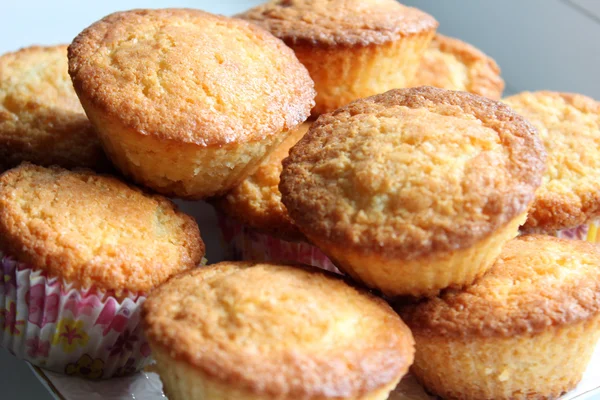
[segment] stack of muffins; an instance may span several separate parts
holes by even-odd
[[[450,399],[509,399],[554,398],[578,385],[600,335],[600,249],[583,239],[596,240],[595,220],[600,213],[600,156],[600,103],[584,96],[549,92],[523,93],[500,101],[504,85],[495,61],[466,43],[436,34],[437,21],[425,13],[390,0],[278,0],[229,19],[193,9],[135,10],[111,14],[82,31],[69,46],[33,47],[0,57],[0,169],[0,256],[3,278],[0,284],[0,345],[37,366],[94,380],[137,372],[153,359],[169,399],[326,399],[385,400],[409,370],[428,392]],[[223,236],[235,260],[199,267],[205,251],[197,224],[166,197],[209,200],[218,210]]]

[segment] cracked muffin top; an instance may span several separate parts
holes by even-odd
[[[588,242],[556,238],[544,235],[525,235],[508,242],[492,269],[468,288],[460,290],[448,290],[440,296],[420,303],[398,308],[401,316],[411,329],[421,335],[464,337],[474,336],[495,337],[513,337],[517,335],[541,333],[550,327],[558,327],[586,320],[600,313],[600,253],[596,246]]]
[[[249,392],[263,395],[268,392],[270,398],[291,399],[361,398],[365,394],[388,385],[406,372],[413,359],[414,343],[410,332],[388,304],[364,290],[347,284],[343,279],[313,268],[269,263],[223,262],[178,275],[152,293],[144,304],[143,317],[145,332],[155,351],[162,351],[224,384],[232,382]]]
[[[464,92],[456,92],[428,87],[392,90],[393,91],[356,101],[332,113],[320,117],[284,160],[280,186],[282,200],[294,222],[309,239],[317,238],[341,245],[351,246],[366,252],[380,252],[406,259],[416,258],[434,251],[449,251],[469,247],[526,211],[540,183],[545,164],[545,152],[533,126],[502,103]]]
[[[237,16],[260,25],[290,45],[351,46],[366,46],[372,44],[380,44],[397,40],[402,37],[437,28],[438,23],[433,17],[418,9],[404,6],[393,0],[275,0],[255,7]]]
[[[305,122],[288,136],[260,165],[254,174],[245,179],[242,183],[224,196],[213,203],[219,210],[253,228],[266,233],[288,240],[305,240],[303,236],[291,220],[284,205],[281,201],[281,194],[278,187],[282,168],[282,160],[289,154],[289,149],[301,139],[310,127],[310,123]]]
[[[114,178],[95,174],[89,171],[69,171],[57,167],[45,168],[25,163],[0,175],[0,250],[37,270],[46,271],[51,277],[58,277],[79,288],[86,289],[93,287],[119,294],[125,292],[146,293],[176,273],[199,265],[205,252],[198,227],[193,218],[180,212],[171,201],[161,196],[147,194]]]
[[[263,29],[247,22],[191,9],[158,9],[154,10],[134,10],[112,14],[93,24],[78,35],[69,48],[69,72],[79,96],[105,112],[105,118],[118,120],[120,124],[145,135],[152,135],[160,139],[195,144],[202,146],[217,146],[256,141],[295,127],[306,119],[314,103],[315,94],[311,78],[292,51],[279,40]]]
[[[493,59],[474,47],[460,40],[437,34],[424,54],[413,82],[411,86],[432,86],[445,89],[466,91],[496,100],[501,98],[504,87],[504,82],[500,75],[500,69]]]
[[[583,95],[542,91],[540,92],[525,92],[506,98],[504,102],[531,122],[537,129],[548,154],[547,168],[542,185],[536,193],[536,197],[523,230],[530,231],[551,232],[556,230],[575,227],[585,223],[600,214],[600,103]]]
[[[77,97],[68,74],[67,45],[45,47],[33,46],[0,56],[0,171],[14,167],[24,161],[29,161],[39,165],[59,165],[66,168],[85,167],[105,171],[110,165],[105,156],[99,140]]]

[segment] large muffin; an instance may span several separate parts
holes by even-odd
[[[524,92],[507,98],[503,101],[531,122],[536,128],[548,154],[548,167],[543,179],[543,183],[538,191],[523,230],[532,231],[552,234],[559,230],[573,228],[589,222],[600,215],[600,150],[600,103],[583,95],[542,91],[540,92]]]
[[[539,185],[544,168],[545,152],[535,130],[528,122],[501,103],[467,93],[447,91],[430,87],[420,87],[393,91],[357,101],[332,113],[320,117],[284,160],[280,186],[283,201],[292,219],[301,231],[327,254],[342,271],[388,295],[432,296],[445,287],[468,285],[490,267],[506,241],[515,236]]]
[[[150,291],[173,275],[198,266],[205,251],[197,225],[192,218],[178,211],[172,202],[161,196],[147,194],[112,177],[100,176],[88,171],[70,171],[56,167],[48,168],[25,164],[0,175],[0,270],[4,279],[0,283],[0,345],[37,366],[66,374],[96,379],[133,373],[149,362],[149,348],[142,336],[140,321],[141,306]]]
[[[457,39],[438,34],[433,39],[428,48],[424,53],[411,86],[432,86],[445,89],[466,91],[496,100],[501,98],[504,87],[504,82],[500,75],[500,69],[494,60],[473,46]]]
[[[144,307],[145,331],[153,351],[166,394],[173,400],[194,399],[278,400],[315,399],[384,400],[408,369],[413,357],[413,341],[409,330],[386,303],[363,290],[350,286],[341,279],[314,269],[276,264],[224,262],[177,276],[151,294]]]
[[[417,9],[404,6],[394,0],[333,0],[329,1],[311,0],[275,0],[256,7],[240,15],[240,17],[264,27],[293,49],[301,62],[306,66],[315,82],[317,93],[314,115],[332,111],[354,100],[396,88],[407,87],[414,77],[422,55],[434,35],[438,23],[433,17]]]
[[[414,333],[416,344],[416,354],[412,372],[429,391],[447,399],[555,399],[576,386],[588,364],[600,335],[600,251],[590,243],[534,235],[517,238],[507,244],[493,268],[484,276],[464,291],[446,291],[439,297],[414,305],[400,307],[400,314]]]
[[[313,84],[306,70],[283,43],[262,29],[246,22],[190,9],[160,9],[156,10],[136,10],[112,14],[93,24],[77,36],[69,48],[69,71],[76,91],[90,119],[97,129],[111,159],[123,172],[138,182],[164,194],[188,198],[201,198],[221,194],[234,187],[250,174],[260,161],[298,125],[306,119],[314,102]]]
[[[67,45],[45,47],[35,46],[0,55],[0,172],[16,166],[25,160],[40,165],[59,165],[66,168],[86,167],[98,170],[106,170],[110,165],[102,149],[100,141],[85,114],[74,90],[68,74]]]

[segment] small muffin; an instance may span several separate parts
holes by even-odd
[[[224,262],[179,275],[153,292],[144,306],[143,322],[166,393],[171,400],[207,399],[266,400],[324,399],[384,400],[406,372],[413,360],[413,340],[410,332],[400,319],[384,301],[347,284],[341,279],[316,269],[275,264]]]
[[[305,122],[281,143],[260,165],[254,174],[247,178],[238,186],[221,198],[214,199],[212,203],[216,208],[224,247],[228,260],[240,260],[294,262],[314,266],[338,273],[340,272],[320,249],[310,243],[292,222],[285,207],[281,202],[281,195],[278,188],[283,159],[288,155],[289,149],[301,139],[310,127],[310,123]]]
[[[416,353],[412,372],[429,391],[447,399],[554,399],[575,387],[581,378],[600,336],[600,252],[590,243],[560,239],[542,235],[521,236],[509,242],[492,269],[472,286],[463,291],[449,290],[439,297],[414,305],[400,307],[400,313],[415,335]]]
[[[128,176],[162,194],[194,199],[222,194],[234,187],[250,174],[260,161],[309,115],[315,93],[309,74],[289,48],[266,31],[249,23],[190,9],[161,9],[157,10],[136,10],[112,14],[93,24],[77,36],[69,48],[69,71],[76,91],[90,119],[97,129],[111,159]]]
[[[105,156],[100,142],[84,112],[74,90],[68,74],[67,45],[46,47],[34,46],[0,56],[0,172],[16,166],[25,161],[47,166],[56,164],[66,168],[86,167],[98,170],[107,170],[110,164]]]
[[[192,218],[177,211],[173,203],[160,196],[146,194],[111,177],[97,175],[87,171],[74,171],[23,164],[0,175],[0,270],[4,279],[0,283],[0,325],[0,345],[35,365],[55,371],[90,378],[103,378],[135,372],[149,361],[149,347],[141,334],[140,317],[141,306],[147,293],[176,273],[193,268],[199,264],[205,251],[197,225]]]
[[[354,100],[396,88],[408,87],[414,77],[422,55],[435,33],[438,23],[433,17],[417,9],[404,6],[394,0],[275,0],[256,7],[238,16],[263,26],[293,49],[301,62],[307,67],[314,81],[317,92],[316,105],[312,112],[316,115],[332,111]]]
[[[506,98],[504,102],[527,119],[536,127],[548,153],[548,167],[543,179],[543,183],[538,191],[523,230],[527,232],[533,232],[562,235],[560,230],[575,228],[583,224],[587,224],[600,215],[600,103],[583,95],[542,91],[542,92],[525,92]],[[584,225],[579,231],[588,232]]]
[[[293,221],[305,235],[331,258],[340,270],[387,295],[432,296],[445,287],[468,285],[491,266],[505,242],[514,237],[523,221],[544,169],[545,151],[532,126],[504,104],[464,92],[455,92],[429,87],[396,90],[354,102],[332,113],[320,117],[284,160],[280,186],[283,201]]]
[[[474,47],[460,40],[437,34],[432,41],[424,54],[411,86],[432,86],[445,89],[466,91],[496,100],[501,98],[504,87],[504,82],[500,75],[500,69],[493,59]]]
[[[299,141],[308,130],[311,124],[306,122],[288,136],[259,166],[255,172],[227,194],[213,202],[219,211],[259,231],[293,241],[305,239],[290,219],[285,207],[281,202],[281,195],[278,188],[282,165],[282,160],[288,155],[289,149]]]

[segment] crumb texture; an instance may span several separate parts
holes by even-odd
[[[389,42],[408,36],[436,29],[438,24],[433,17],[417,9],[404,6],[393,0],[284,0],[266,2],[238,16],[260,25],[290,45],[347,46],[364,46]]]
[[[600,253],[594,245],[586,242],[562,239],[541,235],[526,235],[510,241],[491,270],[471,286],[463,290],[448,290],[439,297],[401,309],[400,314],[407,323],[418,335],[452,337],[508,337],[541,333],[549,328],[571,325],[587,320],[598,315],[600,308]]]
[[[600,147],[600,103],[583,95],[551,92],[526,92],[504,99],[509,106],[529,120],[537,129],[548,154],[548,167],[543,179],[543,184],[537,192],[536,197],[524,229],[552,232],[556,230],[575,227],[588,222],[600,214]]]
[[[218,146],[259,140],[295,127],[306,119],[314,103],[315,91],[308,73],[288,47],[263,29],[243,21],[215,15],[192,9],[160,9],[156,10],[135,10],[112,14],[95,23],[78,35],[69,48],[69,71],[78,95],[121,125],[142,135],[150,135],[159,139],[205,146]]]
[[[466,91],[496,100],[501,98],[504,87],[504,82],[500,75],[500,69],[493,59],[474,47],[460,40],[437,34],[433,39],[423,56],[415,77],[412,86],[432,86],[445,89]]]
[[[0,56],[0,171],[16,166],[25,160],[41,165],[57,164],[67,168],[78,167],[86,167],[105,170],[108,166],[100,142],[87,118],[74,90],[68,74],[67,55],[67,45],[45,47],[33,46]]]
[[[213,381],[229,385],[231,389],[263,395],[270,398],[358,398],[384,387],[391,389],[390,384],[398,381],[406,372],[413,358],[412,336],[400,319],[385,302],[357,288],[350,286],[338,277],[313,269],[272,264],[224,262],[177,276],[154,292],[144,305],[144,318],[148,339],[162,351],[185,363]]]
[[[540,183],[544,164],[544,150],[531,125],[500,103],[466,93],[446,91],[428,87],[392,91],[357,101],[332,113],[320,117],[284,160],[280,186],[283,201],[295,223],[309,238],[320,238],[340,246],[351,246],[363,252],[383,253],[406,259],[413,259],[437,251],[449,251],[472,246],[525,211]]]
[[[178,211],[173,203],[160,196],[146,194],[113,178],[82,171],[73,172],[57,168],[46,168],[24,164],[3,174],[0,178],[0,249],[20,261],[86,289],[92,287],[114,291],[147,292],[176,273],[197,266],[204,254],[204,246],[196,223],[192,218]]]

